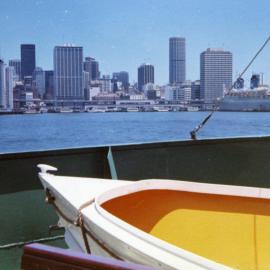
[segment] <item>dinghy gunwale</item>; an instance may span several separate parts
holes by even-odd
[[[157,189],[167,189],[177,190],[186,191],[199,193],[216,194],[234,196],[258,198],[270,199],[270,189],[248,187],[198,183],[182,181],[168,180],[152,180],[143,180],[135,182],[126,182],[125,185],[119,186],[120,181],[106,180],[116,184],[118,182],[118,187],[112,187],[103,192],[99,192],[94,197],[93,204],[82,210],[83,216],[92,224],[99,226],[104,220],[109,227],[100,227],[104,232],[114,238],[118,241],[130,246],[135,252],[137,247],[129,243],[128,239],[124,239],[119,232],[117,236],[113,234],[113,230],[117,227],[118,230],[123,230],[127,233],[133,236],[133,241],[141,243],[145,243],[145,247],[141,248],[145,251],[151,245],[160,251],[160,254],[170,253],[171,255],[176,256],[188,263],[194,264],[194,267],[188,269],[233,269],[227,266],[222,265],[206,258],[180,248],[149,234],[118,218],[107,211],[101,206],[102,203],[111,198],[122,193],[129,194],[138,191],[138,188],[143,188],[146,190],[153,189],[153,185]],[[60,176],[57,176],[46,174],[42,174],[40,179],[44,179],[47,184],[43,185],[52,188],[54,187],[51,183],[60,179],[55,179]],[[68,198],[57,193],[57,197],[60,195],[61,200],[63,199],[69,203],[69,207],[71,206],[78,210],[78,207],[68,201]],[[89,213],[94,213],[100,217],[100,220],[97,224],[89,215]],[[151,251],[143,253],[151,258],[156,258]],[[91,180],[91,178],[80,178],[77,179]],[[49,184],[45,179],[50,178],[51,180]],[[64,180],[65,176],[61,176],[61,179]],[[138,253],[142,250],[137,248]],[[99,181],[105,179],[94,179]],[[164,260],[160,260],[162,261],[166,264]],[[160,259],[158,256],[156,259]]]
[[[220,265],[216,268],[211,269],[220,269],[221,266],[227,267],[229,266],[222,265],[212,260],[196,254],[169,243],[152,235],[117,217],[102,207],[102,204],[119,197],[142,191],[153,190],[167,190],[187,192],[202,194],[216,195],[232,197],[237,197],[259,199],[270,199],[270,189],[253,187],[238,186],[202,183],[174,180],[167,180],[150,179],[146,180],[142,180],[132,183],[131,185],[118,188],[114,188],[98,195],[95,199],[95,208],[101,215],[123,229],[141,239],[162,249],[166,252],[170,252],[176,255],[194,262],[193,260],[201,261],[207,264],[208,262],[218,264]],[[231,269],[230,267],[225,269]]]
[[[108,219],[97,210],[96,196],[92,204],[81,210],[81,212],[85,219],[85,225],[88,225],[95,234],[99,236],[104,243],[109,243],[108,239],[113,238],[118,244],[126,246],[135,255],[142,258],[146,258],[146,261],[156,262],[155,266],[164,269],[178,269],[180,265],[185,265],[185,269],[197,270],[201,269],[224,270],[230,270],[232,269],[184,250],[179,254],[179,248],[172,245],[171,246],[172,249],[176,249],[176,253],[168,250],[161,249],[161,246],[167,246],[171,244],[166,242],[139,230],[139,233],[145,236],[149,236],[160,243],[156,244],[146,241],[145,237],[139,237],[135,235],[128,230],[123,231],[123,227],[116,223],[115,223]],[[79,207],[78,203],[74,204],[69,201],[67,196],[60,192],[55,185],[59,184],[58,180],[68,182],[74,177],[57,176],[50,174],[41,174],[40,172],[39,176],[44,187],[50,189],[55,197],[57,206],[61,208],[66,207],[68,213],[68,210],[77,210],[77,215],[79,212]],[[76,227],[72,224],[67,224],[66,230],[71,228],[75,229]],[[84,181],[86,180],[98,180],[100,179],[84,178],[77,177]],[[128,186],[134,183],[128,182],[123,186]],[[78,216],[72,211],[74,213],[69,217],[71,218]],[[127,223],[126,223],[126,227],[134,227]],[[96,233],[101,230],[103,235]],[[81,247],[82,241],[77,241]],[[123,255],[120,251],[116,255]],[[78,230],[77,236],[82,233]],[[76,234],[74,239],[78,240]],[[170,264],[166,262],[173,260]],[[115,189],[114,187],[109,190]],[[114,183],[119,181],[113,181]],[[116,251],[113,248],[112,251]]]

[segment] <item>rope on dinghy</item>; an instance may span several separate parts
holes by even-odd
[[[235,81],[231,86],[228,91],[228,92],[232,92],[231,91],[234,87],[242,78],[242,77],[261,52],[265,47],[270,40],[270,36],[269,36],[253,57],[249,62],[248,64],[240,74]],[[191,131],[190,132],[190,136],[192,140],[197,140],[197,133],[200,129],[204,128],[203,127],[208,121],[217,109],[217,105],[214,105],[212,110],[208,116],[197,126]]]
[[[93,203],[94,203],[94,199],[82,204],[79,208],[79,213],[76,220],[73,220],[65,215],[56,204],[55,202],[55,198],[52,193],[47,187],[45,191],[46,193],[46,201],[47,203],[52,205],[59,216],[65,220],[67,222],[75,226],[80,227],[85,247],[87,253],[91,255],[91,251],[89,243],[87,237],[87,235],[97,244],[103,249],[112,257],[119,260],[123,260],[122,259],[110,250],[105,243],[96,237],[93,232],[92,232],[88,229],[85,227],[84,222],[83,215],[81,211],[85,208],[89,206]]]

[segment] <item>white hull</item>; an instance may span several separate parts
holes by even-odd
[[[39,176],[44,187],[50,189],[56,199],[55,202],[59,209],[72,220],[76,221],[82,205],[86,206],[81,211],[84,221],[84,225],[91,234],[87,236],[93,254],[107,256],[115,257],[123,260],[147,265],[162,269],[177,269],[200,270],[212,269],[213,270],[229,270],[230,268],[217,263],[182,249],[163,241],[132,226],[112,215],[100,206],[104,202],[111,199],[116,196],[120,196],[143,189],[151,189],[151,183],[162,189],[166,188],[173,189],[194,189],[194,185],[186,182],[176,181],[162,181],[154,180],[140,181],[136,183],[127,181],[83,178],[54,176],[43,171]],[[71,249],[87,252],[85,246],[80,228],[60,219],[60,223],[66,228],[66,240]],[[202,190],[209,190],[209,185],[202,186]],[[76,189],[76,194],[73,193]]]

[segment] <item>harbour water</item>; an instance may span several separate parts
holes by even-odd
[[[189,132],[204,119],[208,112],[177,112],[143,113],[100,113],[96,114],[84,113],[42,114],[30,115],[4,115],[0,117],[0,136],[1,140],[0,149],[0,153],[30,151],[65,148],[88,146],[121,144],[160,141],[172,141],[176,140],[189,139]],[[198,138],[228,137],[241,136],[269,135],[270,131],[270,113],[234,112],[216,112],[201,131],[199,131]]]

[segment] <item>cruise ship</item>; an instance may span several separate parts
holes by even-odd
[[[269,86],[267,85],[261,85],[256,88],[252,89],[233,89],[222,98],[220,102],[220,106],[219,107],[220,111],[270,111],[270,93]]]

